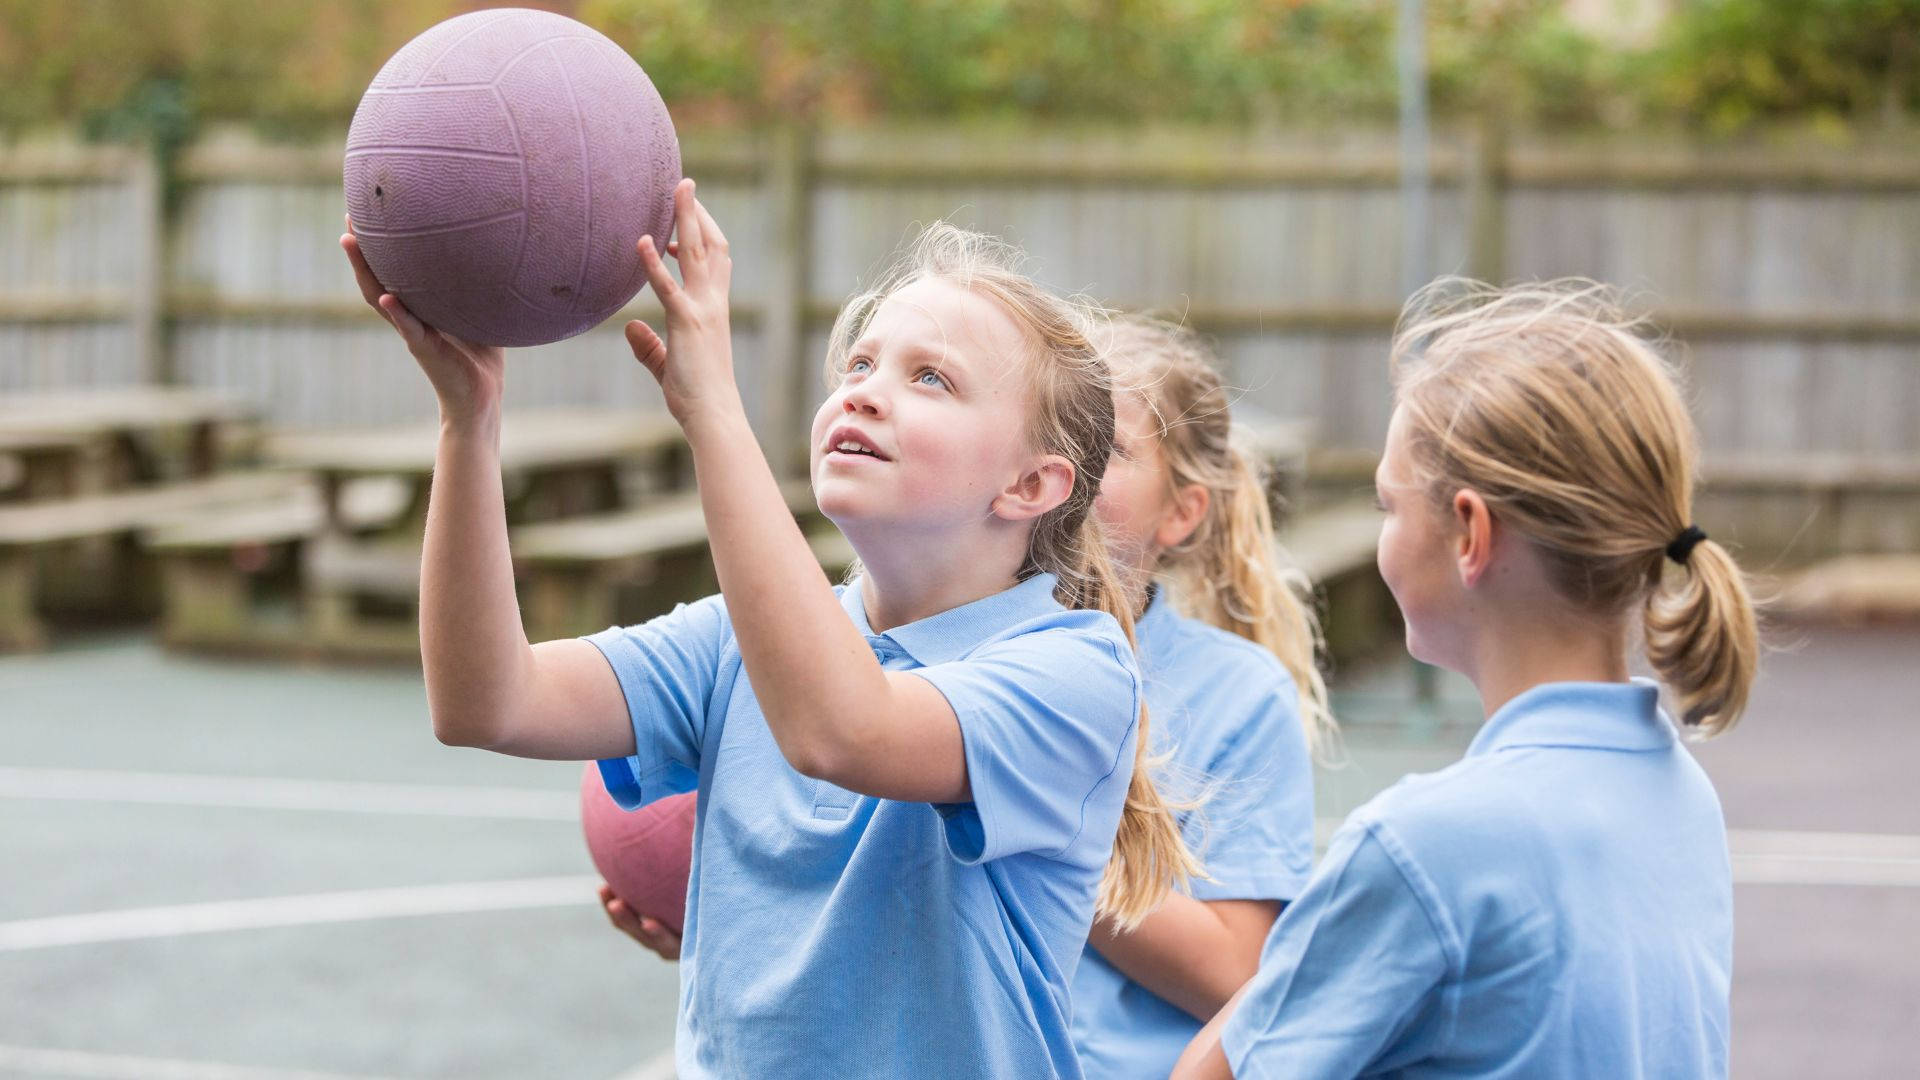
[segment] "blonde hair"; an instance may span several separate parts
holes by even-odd
[[[1442,279],[1416,295],[1404,315],[1393,346],[1394,387],[1416,469],[1432,496],[1444,504],[1461,487],[1479,492],[1496,518],[1532,542],[1544,559],[1557,590],[1584,610],[1612,618],[1640,604],[1646,658],[1677,699],[1682,723],[1707,738],[1730,729],[1744,709],[1758,660],[1758,624],[1744,577],[1727,550],[1710,540],[1700,541],[1678,562],[1666,552],[1690,526],[1698,440],[1673,372],[1607,286],[1575,279],[1502,289],[1459,279]]]
[[[1299,693],[1299,715],[1310,750],[1321,761],[1331,757],[1339,737],[1318,659],[1322,643],[1318,621],[1311,605],[1312,584],[1303,571],[1285,564],[1275,536],[1264,467],[1234,443],[1229,393],[1203,340],[1185,327],[1145,315],[1115,315],[1103,336],[1119,389],[1138,398],[1154,418],[1155,435],[1167,459],[1171,492],[1198,484],[1210,494],[1207,512],[1189,537],[1161,554],[1160,570],[1176,584],[1175,595],[1187,614],[1260,645],[1275,655],[1290,674]]]
[[[1056,296],[1024,273],[1019,250],[995,238],[941,222],[926,228],[876,286],[851,299],[838,315],[830,336],[826,367],[830,384],[842,379],[852,349],[883,302],[900,289],[931,277],[951,282],[1001,305],[1032,344],[1026,438],[1035,449],[1066,458],[1075,468],[1068,498],[1035,521],[1018,579],[1049,571],[1058,577],[1055,596],[1065,607],[1104,610],[1118,620],[1131,643],[1135,637],[1133,608],[1092,508],[1115,439],[1111,373],[1092,337],[1104,313],[1088,300]],[[1135,925],[1163,901],[1170,889],[1200,873],[1200,865],[1184,844],[1171,808],[1153,783],[1148,755],[1148,716],[1143,702],[1138,720],[1135,761],[1121,820],[1099,890],[1097,913],[1125,929]]]

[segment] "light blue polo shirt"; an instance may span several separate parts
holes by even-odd
[[[1165,589],[1158,587],[1135,629],[1148,709],[1150,746],[1172,755],[1161,771],[1163,789],[1176,798],[1210,791],[1201,811],[1186,815],[1182,834],[1214,880],[1195,880],[1192,892],[1200,900],[1257,899],[1287,901],[1297,895],[1310,874],[1313,851],[1314,817],[1312,762],[1299,716],[1297,687],[1273,653],[1247,639],[1177,613]],[[1073,1036],[1088,1080],[1166,1077],[1202,1022],[1127,977],[1089,946],[1074,978]]]
[[[1235,1077],[1723,1077],[1727,1075],[1732,922],[1730,864],[1717,794],[1658,707],[1656,686],[1636,683],[1548,683],[1521,694],[1490,717],[1461,762],[1435,773],[1406,778],[1355,812],[1335,836],[1325,861],[1270,934],[1258,973],[1221,1035]]]
[[[884,667],[924,677],[944,694],[959,717],[973,801],[943,806],[876,799],[802,776],[781,755],[750,685],[722,598],[713,596],[644,624],[591,636],[615,670],[628,702],[638,752],[600,764],[610,795],[629,809],[669,793],[698,789],[699,805],[683,942],[676,1054],[680,1079],[891,1076],[1080,1077],[1069,1029],[1069,985],[1088,932],[1131,774],[1141,691],[1133,654],[1118,624],[1105,613],[1065,609],[1053,598],[1054,577],[1041,574],[993,596],[875,635],[866,619],[859,583],[840,589],[842,606]]]

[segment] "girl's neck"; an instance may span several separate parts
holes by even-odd
[[[1116,559],[1115,568],[1133,601],[1133,613],[1136,624],[1144,616],[1153,598],[1157,578],[1161,568],[1161,551],[1157,548],[1149,548],[1130,559]]]
[[[862,565],[862,602],[872,632],[881,633],[999,593],[1013,586],[1025,552],[1024,535],[1016,546],[1007,545],[1005,538],[993,537],[982,543],[954,544],[927,537],[904,543],[899,541],[855,543]]]
[[[1516,697],[1535,686],[1556,682],[1626,682],[1629,678],[1625,628],[1612,623],[1586,620],[1533,620],[1495,632],[1478,634],[1473,670],[1468,673],[1481,697],[1485,716],[1489,717]]]

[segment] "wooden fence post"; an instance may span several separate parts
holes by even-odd
[[[134,353],[138,358],[138,369],[148,383],[172,384],[176,372],[167,346],[165,295],[166,262],[165,255],[167,222],[165,206],[166,178],[161,153],[150,143],[137,144],[127,176],[128,197],[131,201],[132,276],[127,311]]]
[[[762,342],[764,364],[760,386],[762,441],[777,476],[786,477],[804,469],[806,457],[803,441],[808,427],[804,383],[811,248],[811,131],[803,125],[788,123],[774,129],[764,179],[771,249]]]
[[[1506,204],[1508,139],[1505,118],[1495,109],[1484,112],[1477,124],[1467,164],[1465,180],[1468,222],[1467,245],[1467,272],[1472,278],[1495,284],[1502,283],[1506,275]]]

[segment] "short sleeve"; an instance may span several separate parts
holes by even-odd
[[[626,700],[635,736],[636,753],[629,758],[601,760],[600,770],[610,796],[629,811],[666,795],[694,790],[697,785],[709,705],[720,674],[721,658],[733,634],[723,600],[717,594],[635,626],[611,628],[585,638],[600,650],[613,669]]]
[[[1222,1032],[1222,1045],[1235,1076],[1242,1080],[1304,1076],[1352,1076],[1390,1071],[1420,1060],[1445,1043],[1453,1016],[1452,979],[1460,954],[1457,935],[1436,908],[1430,883],[1379,826],[1350,824],[1338,833],[1322,867],[1274,926],[1263,951],[1259,969]]]
[[[968,803],[940,806],[952,855],[964,863],[976,863],[1023,853],[1063,856],[1091,822],[1104,833],[1098,862],[1104,864],[1130,779],[1139,707],[1139,678],[1133,655],[1115,626],[1112,634],[1066,627],[1042,630],[992,643],[964,659],[913,671],[940,690],[953,708],[962,733],[971,797]]]
[[[1209,795],[1202,809],[1188,816],[1183,831],[1189,847],[1201,858],[1210,879],[1193,881],[1193,895],[1200,900],[1293,900],[1304,886],[1312,869],[1314,826],[1313,775],[1311,759],[1299,718],[1297,689],[1284,671],[1275,666],[1225,688],[1214,700],[1198,703],[1207,715],[1196,715],[1192,722],[1213,724],[1217,732],[1201,765]]]

